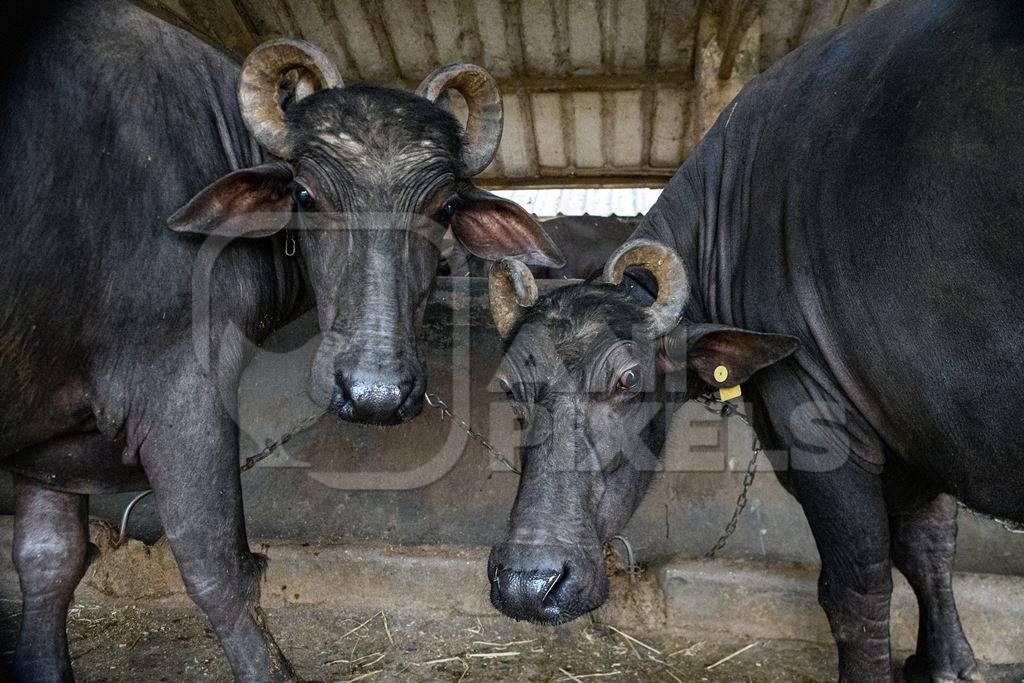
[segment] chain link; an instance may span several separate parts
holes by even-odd
[[[707,559],[713,559],[717,552],[723,549],[737,528],[740,517],[747,505],[749,492],[756,476],[758,460],[763,450],[755,433],[751,446],[752,456],[746,469],[741,490],[737,498],[732,515],[723,532],[709,551],[703,556]],[[733,405],[714,398],[708,395],[697,397],[697,402],[703,404],[708,411],[719,415],[724,418],[735,415],[745,424],[753,430],[753,427],[747,415],[741,412]]]
[[[752,450],[753,454],[746,470],[741,491],[737,498],[733,514],[724,531],[715,544],[704,556],[709,559],[713,558],[718,551],[724,548],[730,536],[735,532],[739,518],[747,504],[749,490],[753,483],[759,458],[763,451],[755,433],[753,437]],[[749,427],[753,430],[753,426],[747,416],[732,405],[714,398],[710,394],[696,398],[698,402],[703,404],[708,411],[719,415],[723,417],[736,416]],[[977,512],[957,500],[958,506],[967,510],[973,514],[991,519],[1002,526],[1004,530],[1012,534],[1024,535],[1024,523],[1007,520]]]
[[[748,504],[748,495],[756,474],[757,463],[762,450],[755,435],[752,446],[753,455],[747,467],[741,491],[737,498],[733,513],[723,532],[714,545],[705,555],[709,560],[724,547],[737,528],[740,516]],[[427,393],[424,398],[428,405],[439,410],[443,419],[447,419],[462,429],[511,472],[521,476],[521,471],[513,464],[512,459],[494,447],[487,438],[454,412],[437,394]],[[245,472],[274,453],[277,449],[299,433],[306,430],[320,419],[327,411],[320,411],[301,420],[275,440],[267,440],[262,450],[246,458],[240,468],[240,472]],[[709,396],[703,396],[696,399],[708,410],[724,417],[735,415],[750,427],[750,422],[746,415],[736,409],[733,405],[719,401]],[[129,516],[138,501],[153,491],[149,490],[135,497],[127,506],[122,517],[117,545],[121,544],[125,538]]]
[[[240,472],[244,472],[252,468],[259,462],[265,459],[296,435],[304,431],[310,427],[326,414],[327,410],[322,410],[307,417],[297,423],[290,429],[275,440],[266,440],[264,449],[253,455],[246,458],[243,464],[240,468]]]
[[[426,392],[425,397],[427,405],[436,408],[441,412],[442,418],[446,418],[464,430],[469,436],[475,440],[510,471],[521,476],[520,470],[514,465],[509,457],[495,448],[486,437],[477,431],[466,421],[454,413],[446,403],[436,394]]]
[[[705,554],[705,558],[710,559],[725,546],[730,536],[735,532],[739,518],[747,505],[749,492],[755,478],[758,459],[764,452],[755,433],[752,444],[752,457],[748,464],[744,478],[741,491],[737,498],[733,513],[722,534],[711,549]],[[704,405],[706,410],[724,417],[736,416],[749,427],[753,430],[753,426],[747,415],[741,412],[733,405],[714,398],[709,395],[703,395],[694,400]],[[976,515],[989,518],[1002,526],[1004,530],[1012,534],[1024,534],[1024,524],[999,518],[975,511],[958,501],[957,505]]]
[[[721,535],[704,557],[708,559],[714,558],[718,551],[722,550],[736,530],[740,517],[748,503],[749,492],[756,476],[758,462],[763,450],[755,433],[752,438],[752,456],[746,468],[741,490],[737,497],[733,512]],[[425,393],[425,400],[428,405],[439,410],[443,419],[447,419],[461,428],[510,471],[521,476],[521,471],[513,464],[511,459],[492,445],[489,440],[453,411],[437,394]],[[240,468],[240,472],[245,472],[272,454],[282,445],[317,422],[328,411],[322,410],[301,420],[275,440],[267,440],[262,450],[246,458]],[[724,418],[736,416],[753,431],[753,426],[748,416],[729,403],[716,399],[709,394],[695,398],[707,410]],[[140,500],[152,493],[151,489],[138,495],[126,506],[122,518],[116,545],[120,545],[126,537],[126,528],[131,511]],[[989,516],[1004,527],[1007,532],[1024,535],[1024,527],[1020,523],[1008,521]],[[631,556],[631,548],[627,545],[627,550]]]

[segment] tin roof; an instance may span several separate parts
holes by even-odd
[[[646,214],[661,193],[661,189],[639,188],[616,188],[612,189],[600,188],[589,189],[579,188],[564,188],[560,189],[529,189],[495,190],[497,194],[517,203],[531,213],[543,219],[563,215],[615,216],[629,218]]]
[[[688,152],[747,80],[805,41],[880,4],[882,0],[481,0],[134,0],[155,13],[182,26],[240,58],[262,40],[281,35],[301,37],[322,47],[337,63],[347,84],[365,80],[413,89],[437,65],[460,61],[481,64],[497,78],[505,99],[505,129],[500,152],[483,175],[488,185],[513,187],[620,186],[660,186],[674,173]]]

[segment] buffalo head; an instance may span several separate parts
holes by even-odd
[[[720,326],[679,323],[687,295],[687,275],[675,251],[653,242],[638,240],[623,245],[605,265],[604,282],[566,286],[539,299],[529,269],[511,259],[494,264],[490,278],[492,315],[508,346],[497,378],[524,424],[522,474],[506,540],[492,549],[488,565],[491,601],[497,609],[514,618],[549,624],[567,622],[601,605],[608,595],[601,545],[625,526],[650,482],[662,448],[672,407],[713,387],[740,384],[754,372],[794,352],[795,339]],[[655,277],[657,298],[629,278],[623,282],[626,268],[644,269]],[[728,379],[723,384],[714,374],[720,364],[728,368]]]
[[[518,206],[475,187],[469,179],[489,165],[499,145],[502,127],[501,97],[494,80],[481,68],[464,64],[443,67],[428,75],[415,93],[366,85],[345,87],[335,65],[316,47],[298,40],[278,39],[257,47],[244,62],[239,79],[238,100],[244,122],[255,139],[273,156],[266,164],[233,172],[210,184],[168,220],[172,230],[260,239],[288,229],[282,243],[298,260],[305,281],[315,298],[322,338],[311,372],[312,397],[344,419],[377,424],[397,424],[420,413],[427,378],[417,337],[438,264],[440,238],[449,227],[470,253],[491,260],[512,256],[539,265],[560,265],[562,256],[532,218]],[[463,95],[469,114],[465,132],[447,109],[451,90]]]

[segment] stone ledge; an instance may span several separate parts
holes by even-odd
[[[817,602],[818,566],[783,564],[761,565],[747,562],[694,560],[673,562],[661,568],[659,578],[665,597],[665,627],[676,633],[713,633],[750,639],[795,640],[824,643],[833,642],[826,619]],[[1024,663],[1024,577],[959,573],[954,576],[954,588],[963,625],[977,656],[990,664]],[[915,648],[917,628],[917,607],[913,592],[902,576],[895,572],[892,608],[893,650],[908,651]]]
[[[595,614],[597,620],[646,631],[663,629],[673,634],[697,637],[720,636],[724,639],[796,640],[831,644],[828,626],[816,600],[817,567],[807,565],[769,564],[715,560],[678,560],[663,565],[634,582],[621,575],[613,577],[612,600]],[[266,541],[253,541],[252,548],[269,556],[270,564],[262,588],[263,604],[277,607],[291,604],[337,606],[355,610],[409,611],[489,617],[496,616],[488,601],[486,574],[487,548],[440,546],[398,546],[366,543],[341,545]],[[76,594],[77,601],[112,602],[151,600],[182,602],[187,600],[170,551],[164,541],[148,547],[132,539],[116,550],[110,546],[110,527],[94,521],[90,535],[101,550]],[[978,657],[992,664],[1024,663],[1024,577],[957,573],[955,583],[960,614]],[[893,602],[893,633],[895,650],[913,650],[916,629],[916,605],[912,593],[902,577],[896,575]],[[8,550],[0,553],[0,595],[10,600],[18,596],[18,586]],[[0,517],[0,547],[9,548],[12,535],[12,517]]]

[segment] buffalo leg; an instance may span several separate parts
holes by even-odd
[[[837,469],[825,472],[790,471],[791,482],[808,519],[822,562],[819,584],[819,601],[827,616],[838,648],[840,681],[879,681],[892,679],[889,631],[890,602],[892,585],[888,521],[881,479],[848,461]]]
[[[22,619],[14,657],[14,671],[17,679],[27,681],[56,681],[73,679],[67,645],[66,621],[67,613],[75,589],[86,569],[88,552],[87,496],[50,490],[31,480],[18,476],[15,481],[16,509],[12,557],[19,579],[22,595]]]
[[[957,681],[972,680],[977,676],[977,667],[973,652],[963,631],[955,603],[951,581],[957,529],[955,499],[945,494],[939,494],[926,501],[902,506],[894,501],[898,496],[890,496],[892,554],[895,565],[907,579],[914,591],[919,605],[919,626],[916,653],[907,660],[903,670],[908,681],[931,680]]]
[[[152,426],[141,450],[142,463],[154,491],[156,506],[190,597],[206,615],[223,648],[237,681],[276,681],[294,678],[290,667],[267,628],[259,602],[259,583],[267,559],[250,551],[245,532],[237,452],[238,434],[237,427],[216,396],[203,397],[210,389],[203,384],[178,388],[173,395],[189,396],[191,400],[164,407],[158,425]]]

